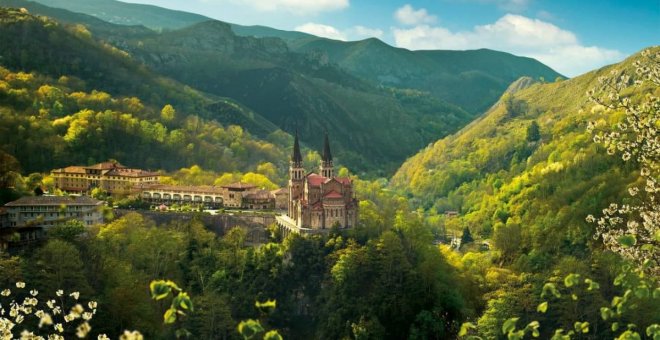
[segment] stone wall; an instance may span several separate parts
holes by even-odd
[[[206,228],[220,236],[224,235],[227,231],[235,227],[239,227],[244,228],[247,232],[247,242],[251,244],[259,244],[267,242],[268,232],[265,227],[275,222],[275,216],[263,214],[226,214],[212,215],[204,213],[192,212],[165,212],[145,210],[132,210],[114,209],[115,216],[120,217],[131,212],[136,212],[155,221],[157,225],[165,224],[173,222],[186,222],[198,217]]]

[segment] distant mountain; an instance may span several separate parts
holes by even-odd
[[[240,124],[250,131],[264,137],[275,129],[262,128],[269,123],[291,132],[298,129],[304,142],[318,150],[321,146],[320,134],[326,130],[330,133],[338,162],[348,165],[355,170],[386,173],[395,169],[402,160],[431,141],[452,132],[469,122],[471,116],[456,106],[442,102],[421,91],[380,88],[345,71],[311,53],[302,54],[291,52],[286,44],[278,38],[241,37],[234,34],[229,25],[218,21],[206,21],[183,29],[159,33],[133,26],[122,26],[96,22],[92,17],[84,21],[94,37],[127,52],[131,59],[147,66],[150,71],[167,76],[214,96],[231,99],[250,109],[251,115],[226,115],[227,109],[211,113],[213,117],[224,123]],[[48,11],[34,3],[12,1],[14,6],[20,6],[39,13],[62,16],[52,10]],[[63,16],[63,21],[72,22],[71,14]],[[214,105],[202,105],[213,112]]]
[[[38,0],[37,2],[50,7],[60,8],[75,12],[87,14],[108,22],[123,25],[141,25],[154,30],[168,30],[182,28],[211,19],[201,15],[180,11],[171,10],[152,5],[128,3],[114,0]]]
[[[166,30],[157,32],[141,26],[114,25],[82,14],[66,12],[30,2],[17,0],[1,0],[0,4],[27,8],[34,13],[48,15],[67,23],[83,23],[96,39],[128,53],[133,61],[138,61],[157,74],[164,75],[210,95],[205,97],[230,98],[242,108],[239,115],[224,114],[233,110],[213,110],[213,105],[203,104],[201,112],[212,111],[213,117],[224,123],[240,124],[253,133],[264,136],[278,127],[290,133],[298,129],[304,142],[315,148],[321,147],[319,132],[327,130],[333,138],[339,161],[358,171],[380,171],[384,175],[393,170],[401,161],[430,142],[455,131],[469,122],[482,110],[491,105],[510,83],[521,76],[554,78],[555,72],[534,60],[488,50],[470,51],[410,51],[392,47],[374,38],[356,42],[342,42],[319,38],[304,33],[280,31],[261,26],[238,26],[212,20],[202,22],[203,16],[185,16],[181,12],[162,9],[145,11],[143,7],[111,0],[85,0],[86,5],[74,6],[79,0],[72,1],[44,0],[40,2],[62,6],[117,22],[152,26],[150,22],[156,14]],[[171,29],[185,22],[193,24],[180,29]]]
[[[319,149],[322,141],[318,136],[326,130],[330,133],[340,161],[358,170],[390,169],[406,157],[439,136],[445,135],[470,121],[470,116],[458,107],[443,102],[421,92],[379,88],[312,54],[292,53],[281,39],[236,36],[229,25],[218,21],[208,21],[182,29],[139,38],[128,39],[116,44],[152,69],[206,92],[232,98],[253,110],[286,131],[292,132],[298,129],[304,142]]]
[[[375,84],[400,88],[410,88],[428,92],[438,99],[457,105],[475,116],[483,112],[495,102],[510,83],[523,76],[551,81],[561,75],[545,65],[531,58],[519,57],[506,53],[483,49],[471,51],[412,51],[393,47],[375,38],[360,41],[346,42],[317,37],[306,33],[280,30],[264,26],[246,26],[230,24],[233,31],[240,36],[250,36],[259,38],[274,37],[284,40],[294,52],[319,54],[354,75],[371,81]],[[134,25],[138,24],[155,29],[177,29],[210,19],[199,15],[149,6],[125,3],[114,0],[37,0],[49,6],[63,8],[73,11],[89,14],[113,23]]]
[[[323,53],[331,63],[335,63],[349,72],[382,85],[403,88],[411,88],[427,91],[437,98],[457,105],[474,114],[481,113],[493,104],[510,83],[523,76],[551,81],[562,75],[534,59],[515,56],[507,53],[484,49],[467,51],[413,51],[393,47],[375,38],[351,42],[345,42],[321,38],[306,38],[289,43],[294,51]]]

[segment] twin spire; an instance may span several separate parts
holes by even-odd
[[[324,138],[324,144],[322,156],[321,161],[320,171],[322,176],[330,178],[334,176],[334,170],[332,156],[330,148],[329,139],[327,131],[326,130]],[[302,168],[302,157],[299,144],[298,131],[296,130],[294,139],[294,143],[293,152],[291,158],[291,162],[293,167]]]
[[[302,167],[302,157],[299,144],[298,133],[296,129],[295,135],[293,152],[291,158],[291,162]]]
[[[325,133],[324,144],[324,146],[322,158],[322,161],[327,162],[332,162],[332,155],[330,149],[328,135],[327,130]]]

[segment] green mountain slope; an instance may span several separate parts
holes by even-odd
[[[488,50],[462,51],[411,51],[390,46],[375,38],[360,41],[346,42],[317,37],[305,33],[280,30],[262,26],[245,26],[229,24],[236,35],[262,38],[275,37],[284,40],[294,52],[319,54],[329,62],[338,65],[350,73],[378,84],[400,88],[411,88],[429,92],[436,98],[456,105],[473,114],[483,112],[498,99],[501,94],[511,82],[522,76],[545,79],[551,81],[561,75],[534,59],[514,56],[507,53]],[[163,28],[176,29],[204,21],[205,17],[184,12],[160,8],[145,10],[143,5],[129,4],[113,0],[38,0],[43,4],[92,15],[113,23],[126,24],[138,24],[157,29]],[[154,20],[154,16],[158,16],[158,20]]]
[[[327,130],[332,137],[337,161],[359,171],[391,173],[401,161],[429,142],[454,131],[468,122],[471,116],[464,111],[420,91],[379,88],[336,67],[310,54],[292,53],[281,39],[273,38],[236,37],[229,25],[218,21],[207,21],[179,30],[158,33],[153,31],[137,31],[139,27],[100,24],[88,17],[85,22],[94,37],[128,52],[131,60],[141,62],[151,72],[161,74],[220,98],[230,98],[242,103],[236,107],[252,109],[235,114],[227,104],[220,110],[214,110],[217,105],[199,105],[205,116],[212,117],[226,124],[239,124],[251,132],[264,137],[279,127],[290,132],[298,129],[304,142],[318,150],[321,146],[320,132]],[[61,14],[37,6],[33,3],[22,2],[30,11],[54,15],[58,18]],[[73,15],[66,15],[62,21],[71,22]],[[15,6],[22,3],[12,0]]]
[[[201,15],[180,11],[171,10],[152,5],[128,3],[114,0],[38,0],[37,2],[50,7],[60,8],[75,12],[85,13],[111,23],[126,25],[141,25],[155,30],[172,29],[182,28],[197,23],[209,20],[209,18]]]
[[[393,169],[394,165],[435,138],[449,133],[468,122],[470,118],[466,112],[418,91],[399,91],[379,88],[319,59],[291,52],[282,40],[274,38],[239,37],[234,34],[229,25],[216,21],[208,21],[183,29],[142,38],[126,40],[123,46],[133,57],[141,60],[152,69],[206,92],[232,98],[249,107],[286,131],[299,130],[303,141],[317,148],[321,146],[320,132],[326,130],[330,133],[340,161],[358,170],[383,169]]]
[[[235,34],[231,25],[216,21],[206,21],[181,29],[159,33],[136,26],[122,26],[81,18],[96,38],[129,53],[131,59],[138,60],[151,70],[213,95],[238,101],[253,113],[236,115],[212,112],[213,117],[224,123],[240,124],[253,133],[264,136],[273,131],[275,126],[290,132],[299,129],[303,141],[315,148],[320,148],[319,132],[326,130],[332,135],[338,161],[360,171],[378,170],[387,175],[404,159],[430,142],[455,131],[469,122],[474,116],[454,104],[460,103],[471,110],[489,105],[520,75],[539,76],[535,68],[542,64],[532,60],[492,51],[445,52],[441,51],[412,52],[394,48],[374,39],[353,43],[345,43],[311,37],[296,39],[291,35],[288,44],[278,38],[241,37]],[[24,1],[26,8],[70,22],[76,18],[71,14],[64,15]],[[268,34],[268,28],[254,28]],[[215,107],[203,104],[201,110]],[[5,0],[20,5],[18,0]],[[119,8],[123,3],[111,2]],[[289,50],[292,45],[299,53]]]
[[[597,215],[601,208],[620,200],[627,185],[638,178],[622,160],[607,155],[604,148],[594,143],[591,135],[586,129],[587,121],[596,121],[604,127],[615,126],[622,115],[605,112],[589,103],[586,92],[598,84],[597,77],[610,75],[611,69],[626,70],[628,74],[634,74],[633,61],[641,57],[636,55],[621,63],[569,80],[546,84],[517,84],[485,115],[456,134],[436,142],[406,161],[392,179],[392,186],[406,193],[429,211],[443,212],[447,210],[459,210],[458,225],[466,226],[483,237],[494,239],[504,259],[516,262],[523,271],[541,270],[554,263],[551,254],[582,256],[586,254],[594,229],[583,220],[589,214]],[[627,93],[632,99],[641,97],[644,93]],[[658,92],[658,88],[646,90]]]
[[[7,43],[0,46],[0,53],[3,57],[2,66],[25,71],[33,71],[54,77],[62,75],[73,76],[84,81],[88,90],[101,90],[117,96],[137,96],[150,105],[159,106],[170,104],[185,112],[195,113],[207,118],[217,119],[226,124],[239,124],[253,133],[265,136],[277,130],[276,126],[256,113],[228,98],[210,95],[197,90],[154,72],[111,43],[126,39],[146,37],[157,33],[141,26],[124,26],[111,24],[90,16],[44,6],[34,2],[14,0],[1,0],[0,5],[27,8],[31,13],[52,16],[64,25],[59,25],[45,19],[17,21],[13,18],[4,21],[0,35]]]
[[[131,165],[172,170],[196,163],[217,171],[251,170],[262,161],[269,161],[284,166],[286,157],[283,151],[290,143],[287,136],[269,122],[234,102],[227,99],[212,97],[154,73],[114,47],[96,42],[83,26],[64,26],[45,17],[38,17],[16,10],[0,8],[0,88],[0,113],[3,121],[0,142],[0,149],[17,157],[25,171],[43,171],[73,163],[84,164],[114,158]],[[226,115],[233,121],[244,120],[243,126],[262,124],[280,144],[276,145],[253,137],[238,126],[224,126],[207,117]],[[177,111],[175,118],[168,120],[161,118],[160,109],[167,104],[173,104]]]
[[[470,51],[411,51],[390,46],[375,38],[352,42],[344,42],[321,38],[298,39],[290,44],[294,51],[323,53],[331,63],[335,63],[352,73],[383,85],[405,88],[413,88],[427,91],[436,97],[459,106],[472,113],[482,112],[495,102],[510,83],[522,76],[552,80],[561,75],[534,59],[515,56],[507,53],[483,49]]]

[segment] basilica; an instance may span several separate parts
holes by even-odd
[[[288,189],[289,193],[289,198],[287,215],[280,219],[280,225],[294,232],[313,233],[326,231],[333,227],[345,229],[354,227],[357,221],[358,211],[358,202],[355,198],[351,179],[347,177],[335,177],[333,162],[327,132],[325,135],[323,151],[318,173],[313,172],[305,173],[298,137],[296,132],[293,151],[290,161]]]

